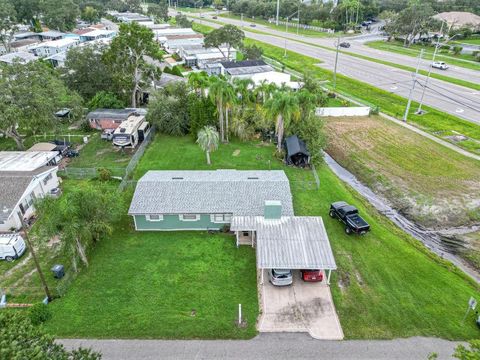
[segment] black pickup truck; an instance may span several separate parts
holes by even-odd
[[[331,204],[330,209],[329,215],[333,218],[337,218],[345,224],[345,232],[348,234],[354,233],[362,235],[366,233],[370,230],[369,224],[358,214],[358,210],[353,206],[347,204],[346,202],[341,201]]]

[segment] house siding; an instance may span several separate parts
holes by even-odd
[[[200,219],[196,221],[181,221],[178,214],[163,214],[163,220],[159,221],[147,221],[145,215],[134,215],[134,218],[136,230],[144,231],[167,230],[199,230],[220,229],[224,227],[225,223],[214,223],[211,221],[210,214],[200,214]]]

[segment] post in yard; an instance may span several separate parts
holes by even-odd
[[[416,70],[414,74],[413,75],[412,86],[410,90],[407,104],[403,118],[403,121],[406,122],[407,120],[412,98],[416,83],[419,70],[420,63],[423,56],[424,49],[421,49],[418,59]]]
[[[238,325],[241,325],[242,323],[242,311],[241,304],[238,304]]]

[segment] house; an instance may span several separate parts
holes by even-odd
[[[53,161],[58,152],[39,151],[34,152],[0,152],[0,232],[7,232],[13,230],[19,230],[22,226],[22,222],[21,218],[26,219],[30,218],[34,213],[33,202],[37,199],[49,195],[53,195],[58,193],[59,180],[57,176],[57,166],[53,166]]]
[[[480,30],[480,16],[470,12],[453,11],[451,12],[444,12],[437,14],[432,17],[436,19],[447,22],[449,32],[451,29],[455,30],[464,27],[469,27],[472,31],[476,31]]]
[[[254,74],[261,73],[266,73],[274,71],[273,67],[269,65],[262,60],[248,60],[244,61],[223,61],[219,63],[219,67],[220,73],[230,79],[240,78],[241,79],[250,79]]]
[[[287,73],[274,71],[270,72],[258,73],[252,75],[250,78],[253,82],[255,87],[265,82],[270,84],[274,84],[279,87],[283,86],[287,86],[293,90],[297,90],[301,88],[303,84],[301,82],[291,81],[291,75]]]
[[[122,122],[126,120],[137,111],[134,109],[97,109],[88,113],[86,118],[91,128],[99,130],[113,130],[117,128]]]
[[[45,58],[43,59],[50,62],[54,68],[60,67],[64,67],[67,56],[67,52],[65,51],[63,52],[57,53],[52,55]]]
[[[178,54],[184,61],[186,66],[192,67],[196,67],[200,69],[206,69],[210,65],[214,63],[218,63],[226,60],[227,48],[221,48],[221,52],[218,48],[206,48],[202,45],[194,45],[190,46],[183,46],[179,49]],[[230,53],[230,60],[236,59],[236,49],[231,48]]]
[[[10,43],[10,47],[12,52],[28,52],[30,48],[31,47],[35,45],[40,43],[40,40],[36,39],[22,39],[18,40],[15,40]]]
[[[16,52],[10,53],[0,56],[0,62],[6,63],[9,64],[13,64],[14,62],[18,62],[21,64],[26,64],[37,59],[36,56],[28,52],[18,51],[20,52]]]
[[[292,199],[288,179],[283,171],[250,171],[228,170],[216,170],[214,171],[149,171],[139,180],[130,206],[129,213],[134,218],[136,230],[199,230],[220,229],[229,224],[233,216],[263,216],[265,200],[277,200],[282,202],[282,216],[293,216]]]
[[[52,143],[44,142],[40,142],[35,144],[34,145],[25,151],[30,152],[55,152],[58,154],[57,155],[53,160],[55,164],[58,164],[62,158],[62,155],[68,150],[68,146],[64,145],[60,145]]]
[[[43,57],[47,57],[56,54],[60,53],[65,52],[69,49],[78,45],[80,41],[74,38],[67,38],[63,39],[43,42],[36,45],[30,47],[30,51],[34,53],[36,56]]]
[[[45,31],[37,34],[40,36],[40,37],[42,41],[46,41],[59,40],[65,37],[66,34],[62,32],[58,31],[50,30],[49,31]]]
[[[94,29],[90,31],[79,35],[80,37],[80,41],[82,42],[99,40],[100,39],[109,39],[113,38],[116,34],[116,32],[112,30]]]
[[[328,272],[326,282],[330,282],[331,271],[337,268],[327,234],[321,217],[294,216],[292,197],[288,179],[284,171],[215,170],[211,171],[149,171],[138,181],[128,214],[133,217],[136,231],[145,231],[218,230],[226,227],[235,233],[236,245],[249,245],[256,248],[258,269],[318,269]]]
[[[42,39],[41,35],[38,33],[27,31],[23,32],[21,32],[14,34],[14,39],[15,41],[19,40],[32,39],[37,41],[41,41]]]

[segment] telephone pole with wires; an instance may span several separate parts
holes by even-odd
[[[335,92],[336,88],[336,84],[337,66],[338,62],[339,48],[341,39],[340,35],[337,40],[336,47],[336,52],[334,68],[333,79],[333,89]]]
[[[417,78],[421,61],[421,60],[423,56],[424,49],[421,49],[418,59],[416,70],[414,74],[413,73],[412,86],[410,89],[407,105],[405,111],[403,118],[403,121],[406,122],[408,117],[408,115],[410,108],[413,94],[417,80]]]

